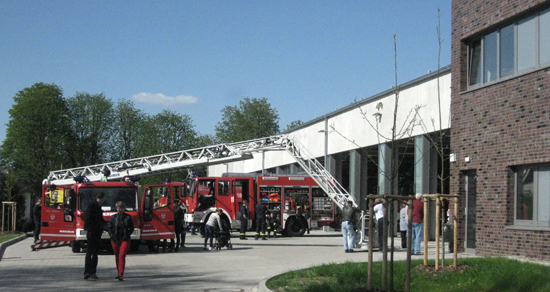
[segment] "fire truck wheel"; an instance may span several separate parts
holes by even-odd
[[[81,249],[81,247],[79,242],[75,240],[76,241],[71,241],[71,244],[70,245],[73,253],[79,253]]]
[[[291,217],[287,220],[286,225],[286,233],[290,236],[295,237],[302,236],[306,231],[307,227],[295,217]]]

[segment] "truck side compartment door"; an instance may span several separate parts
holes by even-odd
[[[175,237],[174,212],[174,201],[172,187],[169,183],[160,185],[145,186],[144,194],[142,200],[143,224],[141,232],[141,240],[152,240],[169,239]]]
[[[71,209],[76,196],[70,194],[71,189],[67,187],[51,185],[44,185],[42,192],[41,230],[40,237],[41,240],[64,241],[71,241],[76,239],[76,221],[74,215],[74,209]]]

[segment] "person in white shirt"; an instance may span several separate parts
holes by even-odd
[[[407,241],[408,221],[408,206],[407,204],[403,204],[402,208],[400,210],[400,224],[401,242],[401,246],[403,249],[407,248]]]
[[[378,233],[379,250],[383,252],[383,230],[384,226],[383,225],[384,211],[384,207],[381,199],[376,199],[375,201],[375,205],[373,209],[375,213],[375,219],[377,223]]]
[[[215,213],[212,213],[209,218],[205,226],[204,248],[202,249],[209,250],[213,250],[213,241],[215,230],[216,223],[219,228],[219,230],[223,230],[220,217],[222,213],[222,209],[218,208]],[[207,242],[209,238],[210,240],[210,245],[207,249]]]

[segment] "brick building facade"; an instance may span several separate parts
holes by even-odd
[[[453,0],[452,27],[451,153],[455,154],[456,161],[451,164],[451,193],[460,194],[459,221],[459,244],[462,249],[474,249],[478,255],[506,255],[550,260],[550,42],[550,1],[524,0]]]

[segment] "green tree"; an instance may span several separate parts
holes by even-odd
[[[141,156],[146,156],[190,149],[198,147],[197,142],[197,134],[195,130],[190,116],[176,113],[170,110],[165,110],[154,116],[147,116],[143,134],[140,138],[138,150]],[[182,181],[187,175],[187,171],[175,171],[168,174],[161,174],[145,178],[143,184],[148,183],[159,183],[163,182],[165,178],[170,178],[174,181]]]
[[[286,130],[284,131],[288,131],[304,123],[300,120],[294,120],[296,121],[292,121],[289,125],[288,124]]]
[[[93,94],[77,92],[75,96],[67,99],[67,103],[69,110],[70,121],[73,132],[71,154],[75,166],[81,166],[98,164],[106,161],[109,156],[109,152],[111,148],[108,143],[114,131],[113,126],[114,113],[113,112],[113,102],[103,94]]]
[[[264,96],[263,98],[245,98],[239,102],[239,106],[227,106],[222,109],[222,120],[215,126],[216,138],[222,142],[236,142],[274,135],[279,132],[279,116],[277,111],[268,101]]]
[[[18,92],[14,97],[15,103],[9,111],[10,119],[7,125],[6,137],[2,144],[1,157],[15,169],[20,182],[36,193],[40,192],[42,180],[47,177],[50,170],[59,169],[68,164],[68,157],[67,153],[70,131],[67,105],[60,87],[54,84],[37,83]]]
[[[114,130],[114,134],[111,139],[111,156],[110,161],[126,160],[129,159],[139,157],[139,153],[138,149],[140,142],[146,140],[145,134],[145,128],[148,116],[142,111],[136,108],[133,102],[128,100],[120,100],[117,104],[114,110],[113,126]]]

